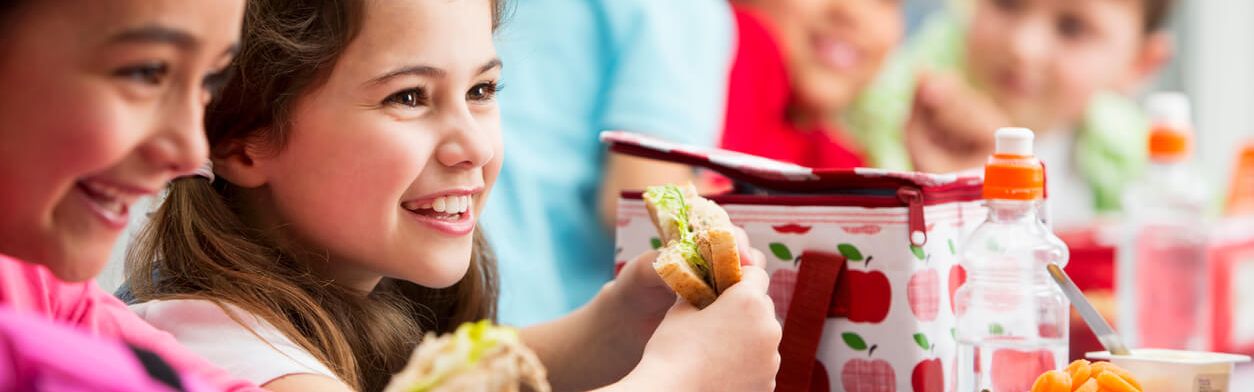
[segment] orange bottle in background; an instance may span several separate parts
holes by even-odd
[[[1224,211],[1227,216],[1246,215],[1254,215],[1254,141],[1250,141],[1243,149],[1237,158],[1231,181],[1229,194]]]
[[[1123,208],[1126,222],[1117,256],[1115,284],[1120,332],[1129,346],[1193,350],[1205,349],[1208,344],[1206,308],[1208,310],[1206,242],[1207,223],[1205,215],[1206,206],[1211,199],[1201,172],[1191,165],[1193,134],[1188,97],[1179,93],[1155,93],[1145,103],[1152,122],[1148,143],[1150,165],[1139,180],[1129,186],[1124,196]]]

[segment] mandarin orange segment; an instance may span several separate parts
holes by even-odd
[[[1077,392],[1099,392],[1099,385],[1096,379],[1090,379],[1074,390]]]
[[[1117,374],[1116,372],[1108,371],[1097,376],[1096,380],[1103,391],[1116,392],[1140,392],[1140,389],[1135,387]]]
[[[1090,364],[1090,361],[1083,359],[1077,359],[1069,364],[1065,369],[1067,373],[1073,373],[1075,369],[1082,366],[1087,368]]]
[[[1128,383],[1138,391],[1144,390],[1143,388],[1132,373],[1124,369],[1114,365],[1112,365],[1106,370],[1109,372],[1119,376],[1122,380]]]
[[[1091,378],[1092,367],[1087,363],[1080,364],[1072,363],[1076,366],[1069,366],[1072,385],[1076,388],[1082,385]]]
[[[1056,370],[1050,370],[1038,377],[1032,387],[1031,392],[1071,392],[1071,379],[1066,373]]]
[[[1118,368],[1110,362],[1100,361],[1098,362],[1093,362],[1091,365],[1091,373],[1090,377],[1096,378],[1102,373],[1109,371],[1113,368]]]

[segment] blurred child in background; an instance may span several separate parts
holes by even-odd
[[[903,35],[904,23],[899,0],[733,0],[739,34],[739,40],[729,85],[726,121],[722,142],[724,148],[813,167],[844,168],[862,166],[864,162],[862,150],[830,113],[841,111],[872,81],[883,63]]]
[[[1164,29],[1172,0],[974,0],[968,13],[955,6],[952,13],[939,15],[927,23],[846,116],[859,140],[865,144],[872,166],[944,173],[979,167],[991,151],[992,131],[1001,126],[1023,126],[1036,130],[1038,154],[1048,167],[1051,208],[1056,223],[1063,225],[1084,223],[1098,211],[1117,210],[1122,186],[1144,165],[1148,126],[1138,106],[1128,98],[1171,58],[1170,40]]]

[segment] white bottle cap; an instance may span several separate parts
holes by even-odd
[[[1184,130],[1190,129],[1191,120],[1191,106],[1188,96],[1179,92],[1157,92],[1151,94],[1147,97],[1145,102],[1147,113],[1151,122],[1155,124],[1163,124]]]
[[[995,133],[995,153],[1002,154],[1022,156],[1034,156],[1033,148],[1034,134],[1030,129],[1022,128],[1007,127],[998,129]]]

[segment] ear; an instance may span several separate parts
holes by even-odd
[[[223,149],[214,154],[212,158],[215,174],[233,184],[243,188],[256,188],[264,185],[269,181],[262,168],[266,158],[260,153],[265,150],[255,141],[237,141],[231,142]]]
[[[1143,86],[1171,60],[1174,55],[1174,41],[1167,31],[1157,31],[1146,36],[1129,70],[1119,86],[1120,90],[1126,93],[1132,93]]]

